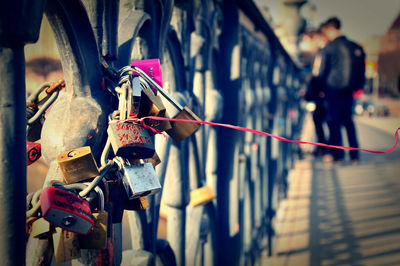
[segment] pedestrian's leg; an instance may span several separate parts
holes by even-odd
[[[325,135],[324,132],[323,127],[324,115],[325,117],[324,107],[320,104],[317,103],[317,105],[315,110],[313,113],[313,119],[315,127],[317,137],[317,141],[321,143],[326,143]]]
[[[325,109],[322,105],[321,103],[316,103],[316,108],[313,113],[313,119],[317,138],[317,142],[322,143],[327,143],[326,140],[324,131],[323,127],[323,123],[325,119]],[[321,155],[325,153],[325,148],[321,146],[317,146],[315,151],[314,152],[315,155]]]
[[[342,119],[344,127],[346,128],[347,137],[348,137],[349,146],[351,147],[358,148],[358,144],[357,135],[354,123],[352,117],[352,106],[353,102],[351,99],[344,107],[342,115],[343,115]],[[354,150],[350,150],[350,158],[353,160],[358,160],[359,158],[359,151]]]
[[[329,144],[338,146],[342,145],[341,127],[340,114],[339,116],[340,113],[337,108],[337,103],[334,101],[330,101],[328,107],[326,111],[327,113],[327,117],[326,115],[329,131]],[[344,156],[344,154],[343,150],[332,148],[327,149],[327,151],[332,155],[334,160],[342,160]]]

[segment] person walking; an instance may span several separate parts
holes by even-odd
[[[326,113],[324,104],[325,92],[324,84],[319,77],[314,74],[315,70],[319,68],[320,60],[319,54],[323,48],[326,44],[326,39],[321,30],[323,28],[321,27],[317,30],[311,32],[311,42],[313,46],[312,50],[314,57],[312,64],[312,75],[306,92],[303,98],[307,101],[313,101],[315,104],[315,109],[312,114],[316,136],[317,136],[317,142],[322,143],[327,143],[327,137],[324,131],[324,123],[326,122],[325,117]],[[325,148],[321,146],[317,146],[314,152],[313,152],[315,156],[325,155]]]
[[[341,21],[336,17],[331,17],[323,24],[322,31],[328,41],[327,45],[321,50],[320,64],[317,75],[325,85],[326,118],[329,130],[329,144],[334,145],[342,145],[341,126],[345,127],[350,147],[358,148],[358,143],[356,129],[352,118],[353,98],[353,92],[362,88],[365,80],[365,54],[363,48],[355,42],[351,41],[344,36],[341,31]],[[324,161],[333,161],[338,162],[344,160],[344,151],[339,149],[328,149],[328,154],[324,155]],[[352,150],[350,153],[350,157],[353,163],[358,163],[359,157],[359,152]]]

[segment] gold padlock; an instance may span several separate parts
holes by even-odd
[[[65,230],[59,227],[56,227],[56,231],[53,235],[54,258],[57,263],[62,262],[69,261],[80,257],[80,252],[79,241],[77,235],[71,232]]]
[[[204,187],[201,187],[191,191],[190,194],[190,202],[189,204],[194,207],[199,205],[204,204],[216,198],[216,196],[214,192],[211,187],[207,186],[202,186]]]
[[[144,197],[141,197],[133,199],[128,200],[125,202],[124,209],[129,210],[144,210],[148,208],[149,206],[149,204],[147,199],[144,195]]]
[[[179,143],[194,133],[201,125],[201,124],[190,122],[183,122],[175,121],[170,124],[172,124],[172,128],[168,130],[166,130],[166,133],[172,137],[175,141]],[[191,120],[200,121],[202,120],[187,107],[185,105],[174,118],[175,119],[180,119]]]
[[[102,249],[106,248],[107,240],[107,232],[108,218],[108,214],[107,212],[103,210],[98,213],[92,213],[93,217],[94,217],[95,223],[93,228],[91,232],[87,235],[80,235],[78,236],[79,240],[79,244],[81,249]]]
[[[30,233],[32,237],[41,238],[47,238],[49,233],[51,232],[51,230],[50,223],[47,221],[42,217],[33,222],[32,225],[31,233]]]
[[[65,183],[68,184],[74,183],[88,179],[93,178],[99,175],[99,171],[95,160],[92,154],[90,146],[85,146],[65,152],[57,156],[57,161],[61,171],[62,171]]]
[[[139,117],[152,116],[163,117],[167,117],[166,109],[159,95],[156,96],[150,88],[144,85],[142,92],[141,103],[139,111]],[[172,128],[172,127],[169,121],[146,120],[146,124],[160,132],[165,131]]]

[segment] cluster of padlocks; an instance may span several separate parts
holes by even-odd
[[[162,189],[154,168],[161,162],[155,150],[154,141],[154,134],[165,132],[177,142],[180,142],[197,130],[201,125],[196,123],[161,121],[150,119],[143,120],[144,117],[168,117],[161,98],[160,94],[180,111],[174,118],[190,120],[200,120],[188,107],[183,107],[177,102],[152,78],[140,67],[127,66],[118,71],[118,82],[114,92],[118,97],[118,109],[109,114],[108,119],[107,139],[100,160],[102,166],[98,166],[89,146],[81,147],[66,151],[57,156],[57,163],[64,179],[48,183],[42,190],[29,194],[27,198],[27,233],[32,237],[52,240],[56,263],[74,259],[80,257],[80,249],[105,249],[110,238],[110,229],[113,223],[122,223],[124,210],[145,210],[149,205],[146,197],[159,192]],[[36,150],[39,154],[41,148],[34,147],[29,143],[28,151]]]

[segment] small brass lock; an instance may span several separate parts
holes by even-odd
[[[207,186],[203,186],[203,187],[198,188],[191,191],[190,194],[190,203],[188,203],[192,206],[197,206],[211,201],[217,197],[211,187]]]
[[[99,171],[95,160],[92,154],[90,146],[86,146],[68,151],[58,155],[57,157],[57,161],[64,178],[65,183],[69,184],[79,182],[88,179],[93,178],[99,175]]]
[[[75,259],[80,257],[80,252],[79,241],[77,235],[73,233],[63,229],[59,227],[56,227],[56,231],[53,235],[54,258],[57,263],[68,261]]]
[[[173,127],[165,132],[172,137],[178,143],[182,141],[191,135],[199,128],[200,128],[201,124],[190,122],[183,122],[175,121],[171,123]],[[201,121],[202,120],[187,107],[185,105],[180,111],[174,118],[175,119],[193,120],[197,121]]]

